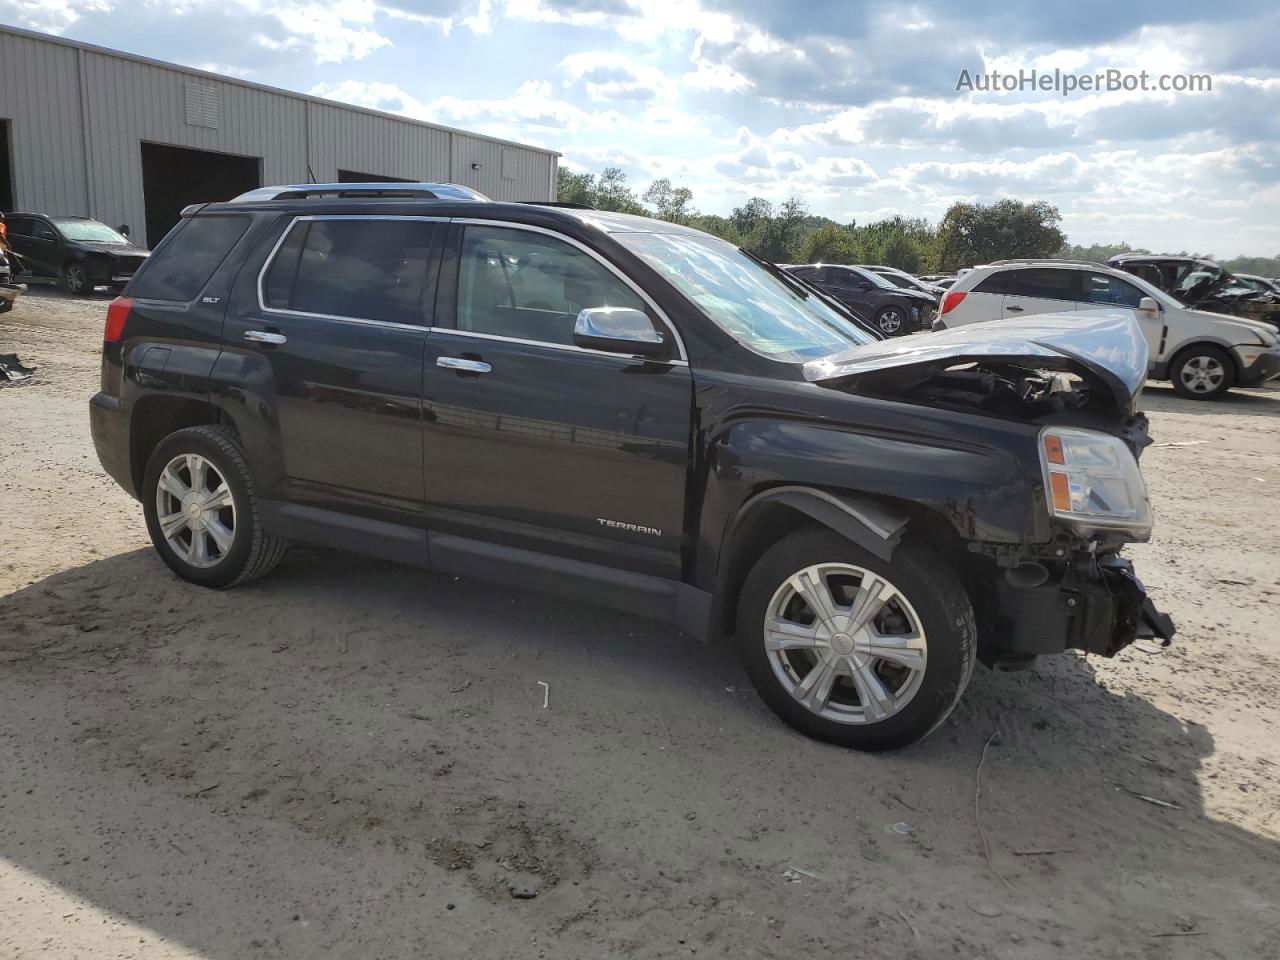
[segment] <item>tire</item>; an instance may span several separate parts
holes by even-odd
[[[1225,394],[1235,384],[1235,370],[1233,361],[1224,349],[1206,344],[1190,347],[1176,358],[1170,370],[1170,378],[1175,392],[1182,397],[1198,400],[1214,400]]]
[[[75,296],[83,296],[92,292],[93,287],[87,268],[83,263],[76,261],[71,261],[64,265],[61,275],[61,285],[66,292]]]
[[[933,551],[908,543],[901,544],[887,563],[828,529],[808,529],[792,534],[765,551],[747,577],[739,598],[736,643],[748,674],[761,698],[782,720],[806,735],[842,746],[871,751],[895,749],[917,741],[939,726],[955,707],[971,677],[976,657],[976,626],[969,596],[946,562]],[[828,588],[844,602],[828,610],[836,615],[824,623],[793,585],[804,578],[810,590]],[[843,633],[849,625],[841,608],[854,613],[866,598],[867,577],[876,577],[882,600],[868,608],[871,627]],[[766,616],[779,627],[771,633],[790,649],[767,650]],[[878,657],[865,649],[873,643],[896,659]],[[821,696],[827,674],[834,677],[825,702]],[[806,630],[819,644],[806,647]],[[826,656],[829,669],[818,673]],[[806,684],[816,683],[817,690],[806,690]],[[811,705],[800,702],[807,693]]]
[[[148,459],[141,493],[147,526],[153,545],[166,564],[183,579],[210,588],[229,588],[270,573],[284,555],[288,542],[264,535],[250,469],[233,430],[223,426],[200,426],[178,430],[161,441]],[[213,506],[202,509],[199,494],[202,487]],[[166,518],[176,518],[173,525],[162,527],[161,510]],[[194,470],[198,469],[205,482],[193,482]]]
[[[908,331],[908,320],[904,308],[893,306],[886,306],[876,313],[876,326],[884,334],[891,337],[905,335]]]

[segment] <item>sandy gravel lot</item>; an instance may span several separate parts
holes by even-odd
[[[0,391],[0,958],[709,957],[1276,958],[1280,944],[1280,390],[1247,391],[1215,403],[1190,403],[1153,384],[1146,395],[1157,443],[1143,458],[1160,522],[1154,542],[1132,550],[1141,575],[1181,630],[1169,652],[1128,651],[1115,661],[1066,656],[1023,674],[978,673],[960,710],[927,742],[890,756],[864,756],[808,741],[781,726],[757,699],[729,651],[623,615],[323,551],[295,549],[272,577],[227,594],[177,581],[148,548],[140,508],[101,473],[88,433],[86,401],[96,387],[104,296],[82,301],[35,290],[0,320],[0,348],[39,366],[40,382]],[[975,820],[975,776],[984,744],[997,730],[981,773],[980,817],[992,847],[988,866]]]

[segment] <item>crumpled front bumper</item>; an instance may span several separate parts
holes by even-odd
[[[1016,585],[1003,577],[998,585],[994,636],[983,658],[992,663],[1023,661],[1042,654],[1056,654],[1072,648],[1111,658],[1138,638],[1155,639],[1167,646],[1176,632],[1171,617],[1157,609],[1135,574],[1132,563],[1115,553],[1079,555],[1054,576],[1038,586]]]

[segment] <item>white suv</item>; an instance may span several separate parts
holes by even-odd
[[[976,267],[959,278],[943,299],[934,330],[979,322],[1051,313],[1060,315],[1120,306],[1133,309],[1149,345],[1152,379],[1169,380],[1180,395],[1197,399],[1215,399],[1233,386],[1253,386],[1280,375],[1280,355],[1275,328],[1260,322],[1192,309],[1138,277],[1098,263],[1062,260],[1004,260]]]

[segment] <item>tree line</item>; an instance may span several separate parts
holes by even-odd
[[[1026,202],[1007,199],[988,204],[958,202],[952,205],[936,225],[923,218],[896,216],[865,224],[839,222],[809,212],[803,200],[794,196],[778,204],[755,196],[726,216],[698,212],[690,188],[674,186],[668,178],[655,179],[639,196],[629,185],[623,169],[608,166],[599,175],[558,170],[558,200],[606,210],[643,215],[687,225],[720,237],[773,262],[868,264],[892,266],[914,274],[949,273],[963,267],[1014,257],[1065,257],[1103,261],[1119,252],[1150,252],[1124,244],[1082,246],[1069,244],[1060,226],[1062,217],[1056,207],[1043,201]],[[1232,272],[1280,276],[1280,258],[1240,258],[1219,262]]]

